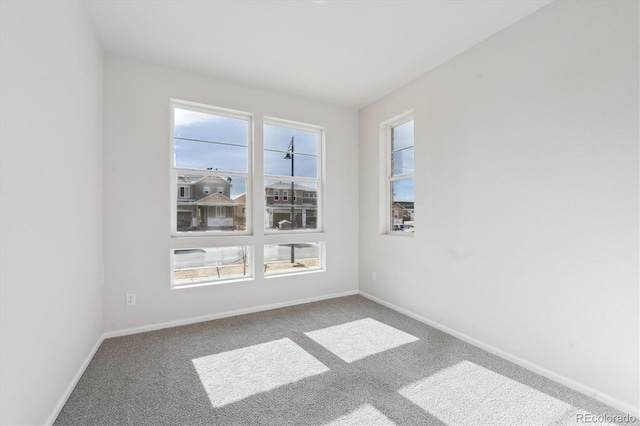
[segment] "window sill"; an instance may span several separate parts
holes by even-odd
[[[255,281],[254,277],[248,277],[244,278],[232,279],[227,280],[213,281],[208,281],[198,282],[187,284],[172,285],[170,290],[179,290],[200,287],[210,286],[214,286],[224,284],[243,282],[250,281]]]
[[[272,273],[265,273],[264,278],[267,279],[277,278],[281,277],[290,276],[294,276],[312,274],[322,272],[326,272],[326,269],[320,268],[316,268],[318,269],[310,269],[302,271],[289,272],[277,273],[278,272]]]
[[[406,237],[414,237],[415,233],[415,232],[392,231],[389,231],[381,235],[393,236]]]

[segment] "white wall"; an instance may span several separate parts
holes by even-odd
[[[360,224],[360,290],[433,321],[597,391],[599,398],[638,413],[639,298],[638,285],[638,1],[556,1],[360,112],[360,211],[379,212],[379,123],[410,109],[415,109],[416,167],[416,231],[414,239],[380,235],[380,222],[378,214],[363,215]],[[377,270],[377,282],[371,279],[371,270]]]
[[[286,302],[357,290],[358,210],[357,112],[328,106],[273,93],[228,83],[182,71],[109,54],[105,60],[105,256],[106,273],[105,314],[107,331],[116,331]],[[327,245],[327,272],[266,279],[258,272],[257,280],[177,290],[170,290],[170,198],[169,194],[170,136],[170,113],[169,102],[171,98],[179,99],[254,113],[256,180],[261,180],[262,160],[259,142],[262,136],[262,116],[268,116],[326,126],[325,235],[320,237]],[[256,223],[262,224],[263,191],[255,191],[254,196]],[[262,228],[255,229],[256,263],[261,265],[261,246],[265,241]],[[137,306],[125,306],[125,293],[137,294]],[[247,238],[226,237],[229,246],[247,244]],[[204,244],[196,238],[193,245]]]
[[[1,236],[1,357],[0,424],[40,424],[53,420],[71,383],[103,332],[102,282],[102,53],[79,2],[21,2],[1,1],[0,5],[1,77],[1,102]]]

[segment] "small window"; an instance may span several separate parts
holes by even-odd
[[[252,257],[251,248],[246,246],[239,246],[235,247],[202,248],[184,249],[173,249],[173,263],[172,288],[187,287],[231,280],[248,279],[253,277]]]
[[[217,190],[218,193],[220,194],[224,194],[224,187],[218,187]]]
[[[297,193],[295,190],[293,193],[293,201],[295,202],[297,199]]]
[[[190,188],[187,186],[180,186],[179,188],[179,192],[178,194],[179,198],[189,198],[190,194]]]
[[[280,191],[278,190],[274,190],[274,199],[275,201],[279,201],[280,197]]]
[[[308,243],[298,243],[272,244],[264,246],[264,272],[266,276],[323,270],[321,254],[322,252],[322,243],[318,242],[310,242]]]
[[[288,191],[283,191],[283,201],[288,201],[288,193],[289,195]]]
[[[204,186],[203,189],[203,193],[206,194],[210,194],[210,187],[208,186]]]
[[[413,233],[415,224],[414,185],[414,120],[412,115],[406,115],[386,124],[386,143],[388,156],[386,192],[389,194],[385,212],[387,233]]]

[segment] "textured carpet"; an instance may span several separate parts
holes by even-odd
[[[585,419],[613,419],[624,414],[596,401],[359,296],[353,296],[105,340],[101,346],[54,424],[107,425],[192,425],[207,424],[230,425],[248,424],[281,425],[571,425],[587,423]]]

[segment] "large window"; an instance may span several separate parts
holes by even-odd
[[[321,157],[322,129],[318,127],[270,119],[265,121],[264,130],[265,213],[265,228],[266,232],[295,231],[303,232],[319,230],[321,226],[320,202],[321,184]],[[303,193],[307,194],[307,197],[298,197]]]
[[[274,119],[264,120],[264,139],[255,141],[258,149],[264,149],[264,180],[253,180],[252,143],[252,114],[180,101],[172,101],[171,168],[171,261],[172,265],[171,288],[181,288],[252,279],[257,276],[276,277],[280,275],[323,270],[324,244],[319,236],[297,237],[292,234],[318,232],[321,228],[321,159],[323,130],[319,127]],[[264,217],[252,214],[251,194],[254,190],[265,191]],[[265,234],[258,244],[253,233],[264,222]],[[264,265],[255,265],[256,251],[264,261]]]
[[[205,234],[220,234],[240,232],[247,232],[246,215],[236,214],[244,209],[252,210],[247,204],[252,197],[245,196],[251,184],[250,173],[250,115],[227,110],[209,108],[181,102],[173,102],[173,143],[172,184],[173,214],[172,231],[174,235]]]
[[[385,206],[386,228],[387,232],[394,233],[413,234],[415,227],[414,184],[414,121],[412,115],[405,115],[384,124],[386,139],[385,144],[388,157],[386,170],[387,176],[386,182],[388,198]]]

